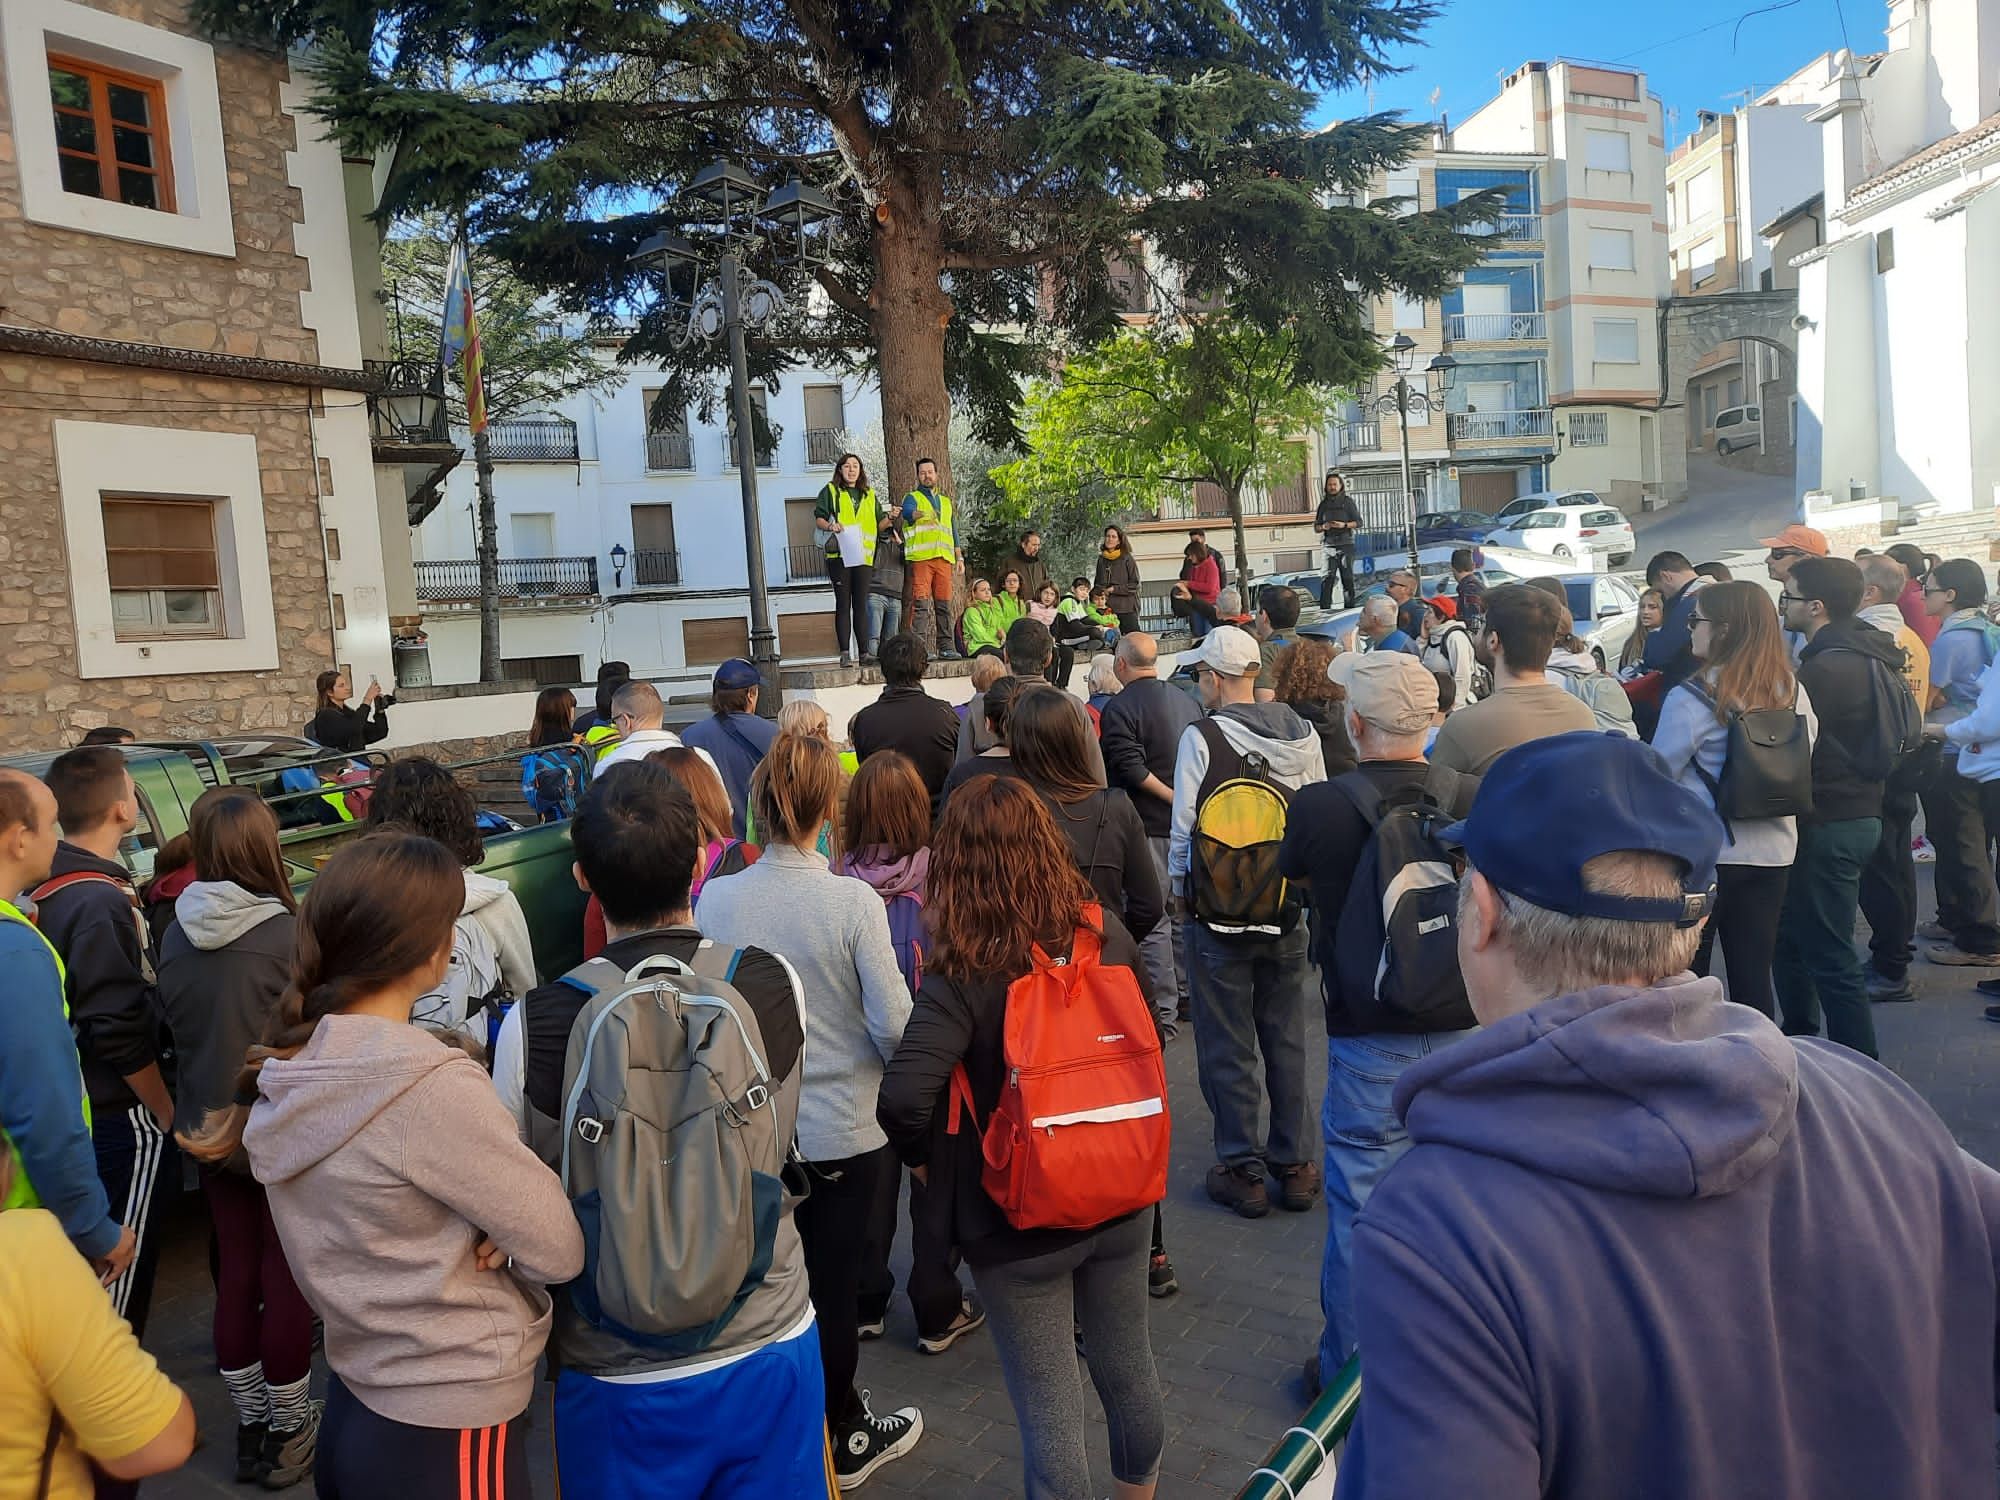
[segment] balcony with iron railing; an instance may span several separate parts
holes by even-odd
[[[640,548],[633,551],[630,556],[633,586],[638,587],[672,587],[680,585],[680,578],[677,550],[668,548]]]
[[[1450,313],[1444,317],[1444,340],[1451,344],[1506,344],[1547,342],[1546,314],[1539,310],[1496,313]]]
[[[821,468],[831,468],[837,463],[841,455],[841,430],[836,428],[806,428],[805,433],[806,457],[808,467]]]
[[[1550,446],[1553,442],[1553,415],[1549,408],[1456,412],[1448,415],[1449,438],[1454,447],[1495,447]]]
[[[499,419],[490,423],[487,430],[489,456],[493,461],[536,462],[576,462],[579,456],[578,429],[572,420],[556,418]]]
[[[695,468],[691,435],[684,431],[660,431],[646,433],[646,466],[649,471],[687,471]]]
[[[788,582],[823,580],[826,576],[826,555],[825,544],[821,542],[789,543],[786,549],[786,577]]]
[[[596,558],[586,556],[532,558],[501,558],[497,564],[497,593],[503,605],[534,605],[552,602],[593,600],[599,596]],[[480,598],[479,565],[477,559],[420,560],[414,563],[417,597],[426,604],[445,606],[476,606]]]
[[[1381,424],[1376,419],[1344,421],[1340,427],[1342,451],[1357,452],[1379,451],[1382,447]]]
[[[1541,242],[1544,238],[1544,228],[1542,216],[1538,214],[1521,214],[1509,213],[1490,223],[1470,227],[1466,232],[1475,236],[1498,239],[1516,244]]]
[[[762,470],[775,468],[777,456],[777,437],[774,433],[769,445],[757,448],[756,461],[758,469]],[[723,467],[726,472],[735,472],[737,468],[737,448],[734,433],[728,435]]]

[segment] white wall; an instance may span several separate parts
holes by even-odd
[[[1806,120],[1811,111],[1805,106],[1759,105],[1738,113],[1738,250],[1748,264],[1744,289],[1758,289],[1762,272],[1772,267],[1770,247],[1758,232],[1760,227],[1822,189],[1821,127]]]

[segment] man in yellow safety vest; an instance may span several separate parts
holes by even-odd
[[[940,659],[959,659],[952,634],[951,601],[954,570],[963,570],[963,557],[956,544],[952,497],[939,491],[936,461],[925,457],[916,464],[917,485],[903,500],[901,514],[905,528],[905,562],[911,581],[912,605],[911,632],[928,645],[931,637],[934,616],[936,649]]]

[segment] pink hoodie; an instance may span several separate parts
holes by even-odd
[[[266,1062],[243,1138],[253,1173],[267,1189],[271,1212],[298,1285],[324,1321],[327,1363],[365,1407],[392,1420],[422,1427],[485,1427],[516,1418],[527,1408],[552,1315],[546,1284],[570,1281],[584,1266],[582,1234],[559,1180],[524,1144],[486,1074],[471,1058],[416,1027],[368,1015],[326,1016],[295,1058]],[[513,1260],[509,1269],[479,1271],[473,1253],[483,1233]]]

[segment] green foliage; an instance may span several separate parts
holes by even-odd
[[[542,298],[500,263],[475,253],[472,271],[479,313],[487,407],[490,419],[550,412],[568,396],[617,388],[625,373],[595,353],[591,339],[552,320]],[[395,358],[428,361],[437,357],[450,240],[442,217],[427,215],[399,226],[383,243],[382,256],[390,341]],[[466,420],[461,363],[447,372],[447,394],[453,423],[462,427]]]
[[[1339,405],[1337,391],[1305,380],[1299,341],[1288,329],[1271,332],[1240,320],[1219,316],[1127,330],[1066,362],[1058,375],[1030,385],[1025,406],[1028,455],[995,471],[1009,507],[1022,519],[1072,512],[1093,526],[1135,514],[1152,515],[1169,497],[1185,497],[1195,482],[1213,483],[1231,497],[1239,570],[1247,567],[1238,499],[1246,488],[1267,483],[1295,453],[1294,440],[1323,426]]]

